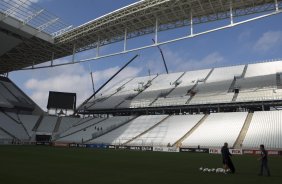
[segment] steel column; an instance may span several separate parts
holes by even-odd
[[[124,42],[124,53],[127,49],[127,28],[125,28]]]
[[[234,22],[233,21],[233,14],[232,1],[230,1],[230,23],[232,26]]]
[[[100,37],[98,35],[98,38],[96,50],[96,58],[100,57],[99,56],[100,44]]]
[[[73,50],[72,59],[72,63],[76,62],[75,61],[75,58],[76,46],[77,45],[73,44]]]
[[[193,16],[192,11],[191,9],[190,18],[190,36],[193,36],[194,32],[193,34]]]
[[[155,27],[155,44],[158,44],[158,18],[156,18]]]

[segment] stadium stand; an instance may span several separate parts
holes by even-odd
[[[84,130],[88,129],[87,128],[99,123],[100,122],[105,120],[105,118],[87,118],[82,121],[76,124],[75,124],[71,127],[62,133],[57,137],[59,137],[58,140],[63,139],[61,138],[66,137],[80,131]]]
[[[221,81],[228,80],[233,80],[235,76],[236,77],[240,77],[242,74],[245,67],[245,65],[239,65],[237,66],[224,67],[216,68],[214,69],[209,78],[207,78],[206,82],[208,83]]]
[[[53,131],[56,125],[58,118],[59,117],[53,116],[44,116],[37,130],[37,132],[53,133]]]
[[[88,110],[105,109],[113,109],[154,107],[171,106],[199,105],[210,104],[234,103],[241,102],[263,101],[278,100],[282,99],[281,78],[280,72],[282,72],[281,61],[276,61],[274,62],[270,62],[224,67],[180,73],[163,74],[155,77],[139,77],[129,80],[128,84],[123,84],[119,87],[115,86],[115,88],[120,89],[106,99],[97,99]],[[139,87],[146,84],[144,88]]]
[[[4,141],[11,141],[13,138],[4,131],[0,129],[0,143],[4,143]]]
[[[272,62],[267,62],[259,63],[249,64],[245,75],[245,78],[260,76],[262,76],[274,74],[282,72],[282,68],[281,61],[276,61]]]
[[[211,71],[211,69],[207,69],[205,70],[193,71],[185,72],[183,76],[181,76],[178,80],[173,83],[176,87],[172,90],[170,92],[167,96],[158,98],[152,105],[153,106],[166,106],[181,105],[185,105],[191,97],[191,96],[188,92],[193,88],[195,88],[198,83],[198,81],[204,81],[208,75]]]
[[[35,133],[33,130],[33,129],[39,118],[39,116],[37,115],[25,115],[19,114],[19,118],[22,123],[25,127],[30,137],[31,136]]]
[[[7,132],[8,132],[16,138],[16,139],[24,141],[28,141],[30,138],[28,134],[26,132],[22,124],[13,119],[8,115],[2,112],[0,112],[0,127]]]
[[[227,142],[230,146],[233,146],[243,126],[248,113],[246,112],[233,112],[231,113],[214,113],[210,114],[204,122],[189,136],[185,139],[182,143],[183,146],[192,147],[199,147],[197,146],[206,147],[218,147],[222,146],[223,142]]]
[[[152,84],[141,93],[132,100],[130,108],[145,107],[149,106],[151,104],[155,101],[156,101],[158,97],[162,97],[166,96],[169,92],[175,88],[175,82],[184,74],[182,73],[174,73],[170,74],[164,74],[158,75],[153,81],[152,79]]]
[[[269,148],[274,149],[281,149],[282,147],[282,111],[261,111],[257,112],[254,112],[254,114],[250,125],[244,140],[243,143],[243,148],[258,148],[260,144],[264,144],[269,150]]]
[[[231,102],[233,97],[234,93],[228,93],[229,88],[232,82],[231,80],[226,80],[228,81],[223,81],[208,83],[200,83],[195,90],[195,95],[191,100],[189,103],[190,104],[201,104],[218,103],[222,103]]]
[[[67,130],[73,126],[81,121],[81,118],[67,117],[62,117],[62,119],[59,127],[58,132],[61,133]]]
[[[132,80],[132,78],[128,78],[111,85],[108,88],[104,89],[93,97],[94,98],[91,98],[89,102],[84,105],[83,108],[88,108],[93,109],[93,104],[96,109],[96,107],[100,108],[107,107],[105,108],[111,107],[115,107],[115,105],[118,105],[119,101],[122,100],[122,96],[120,99],[119,95],[115,95],[116,93],[117,93],[124,88],[124,86]],[[113,106],[111,102],[108,101],[112,101],[116,102]],[[113,96],[114,94],[115,96],[109,100],[108,99]],[[114,99],[117,97],[119,99]],[[112,100],[113,99],[115,100]]]
[[[173,115],[175,116],[171,116],[165,120],[160,124],[151,130],[136,139],[135,139],[127,144],[127,145],[136,146],[141,146],[139,145],[146,146],[172,146],[192,128],[200,121],[203,116],[204,115]]]
[[[106,132],[110,131],[129,121],[129,120],[133,118],[133,116],[115,116],[117,117],[113,117],[105,119],[102,121],[98,121],[97,123],[93,124],[73,133],[59,139],[58,140],[58,141],[67,142],[74,142],[78,143],[82,142],[86,142],[92,139],[93,139],[93,137],[101,135]]]
[[[154,126],[159,123],[163,120],[169,116],[167,115],[143,115],[116,129],[108,133],[90,141],[90,143],[96,143],[115,144],[120,145],[126,143],[131,140],[137,136],[138,136]]]
[[[14,141],[29,142],[37,140],[36,135],[52,135],[52,140],[57,142],[98,144],[102,143],[107,144],[138,146],[166,146],[199,147],[221,147],[223,142],[228,142],[232,146],[255,149],[262,143],[273,149],[282,149],[281,140],[281,111],[272,111],[281,106],[282,94],[281,83],[282,61],[242,65],[176,73],[130,78],[125,79],[109,87],[87,102],[84,108],[90,111],[86,118],[68,117],[60,117],[34,113],[37,105],[20,90],[8,79],[4,77],[0,77],[0,144],[9,143]],[[250,107],[240,108],[245,104],[259,103]],[[210,107],[210,105],[216,105],[215,109]],[[191,115],[176,115],[186,113]],[[190,111],[189,107],[196,108]],[[99,113],[95,114],[98,109]],[[265,107],[267,111],[263,111]]]
[[[9,78],[0,76],[0,108],[6,108],[11,109],[16,108],[18,112],[19,111],[33,111],[34,113],[41,114],[43,113],[43,110],[34,102],[19,88],[12,82]]]
[[[113,95],[106,99],[102,101],[99,101],[96,103],[94,105],[95,108],[110,108],[108,107],[115,108],[116,106],[127,107],[131,105],[129,104],[128,103],[127,105],[126,100],[134,98],[136,96],[147,87],[148,83],[150,83],[151,79],[155,77],[156,76],[147,76],[145,77],[141,77],[135,78],[129,81],[125,84],[119,87]]]
[[[208,74],[210,73],[211,69],[206,69],[204,70],[191,71],[185,72],[185,74],[178,80],[177,80],[176,84],[178,84],[176,88],[169,94],[168,95],[167,97],[174,97],[183,96],[187,94],[189,89],[191,89],[197,82],[198,81],[204,81]]]

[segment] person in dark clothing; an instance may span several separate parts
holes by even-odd
[[[259,160],[261,161],[260,171],[259,176],[262,176],[263,174],[263,170],[265,169],[267,173],[267,176],[270,176],[270,171],[268,165],[268,155],[266,150],[265,149],[264,145],[262,143],[260,146],[261,154],[261,156]]]
[[[221,149],[221,151],[223,162],[224,167],[225,171],[229,168],[231,172],[231,173],[235,173],[235,168],[231,159],[231,158],[229,157],[233,155],[229,152],[228,143],[224,143],[224,145]]]

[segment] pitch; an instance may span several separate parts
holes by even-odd
[[[72,148],[60,148],[40,146],[0,146],[0,158],[1,162],[0,173],[0,183],[7,184],[27,183],[32,184],[73,184],[99,183],[124,184],[146,184],[150,183],[154,184],[179,183],[190,183],[205,184],[212,183],[223,184],[253,183],[258,184],[267,183],[278,184],[282,182],[282,174],[281,169],[282,161],[282,157],[274,156],[269,158],[269,164],[272,176],[270,177],[263,177],[257,176],[259,169],[259,163],[256,156],[233,156],[234,163],[238,172],[234,174],[206,173],[199,171],[199,167],[216,168],[222,167],[220,155],[213,155],[197,153],[177,153],[145,152],[114,150],[104,150]]]

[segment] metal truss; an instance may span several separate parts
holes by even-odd
[[[28,25],[30,26],[38,29],[38,31],[43,31],[48,34],[52,35],[54,33],[64,29],[69,26],[69,25],[61,21],[54,15],[38,6],[34,4],[29,0],[0,0],[0,12],[4,13],[5,15],[0,21],[4,19],[9,16],[21,21],[23,25]]]
[[[135,51],[194,37],[213,32],[225,29],[262,18],[280,13],[282,9],[282,0],[143,0],[103,16],[80,26],[69,30],[68,29],[61,31],[64,33],[53,34],[54,40],[54,44],[47,43],[35,38],[26,41],[11,51],[0,57],[0,73],[21,69],[28,66],[33,66],[28,69],[51,67],[77,63],[94,60]],[[179,38],[162,42],[157,39],[160,32],[186,26],[187,28],[187,35]],[[129,39],[139,37],[148,34],[154,34],[155,44],[132,49],[127,48]],[[224,26],[202,32],[196,32],[193,27],[198,24],[230,19],[230,23]],[[123,41],[123,47],[120,52],[113,53],[106,55],[100,55],[99,51],[102,46]],[[82,60],[75,61],[74,54],[90,49],[96,49],[96,57]],[[53,60],[61,57],[73,55],[73,59],[70,63],[60,64],[54,64]],[[245,16],[257,13],[259,15],[237,23],[235,18]],[[51,60],[50,66],[38,67],[34,65]],[[15,67],[13,63],[17,63]]]

